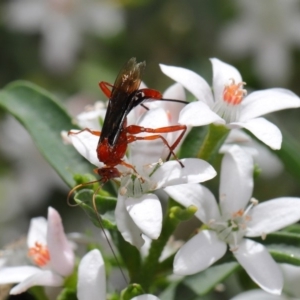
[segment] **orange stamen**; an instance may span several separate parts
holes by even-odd
[[[233,218],[236,217],[242,217],[244,213],[245,212],[241,209],[237,211],[238,212],[233,213]]]
[[[241,82],[237,84],[235,82],[232,78],[230,84],[225,86],[223,93],[223,98],[225,102],[232,105],[236,105],[240,104],[244,97],[246,96],[247,92],[243,87],[246,83],[245,82]]]
[[[37,242],[36,242],[34,247],[32,247],[29,249],[28,254],[32,259],[35,264],[41,267],[47,265],[50,260],[50,255],[47,246],[41,244]]]

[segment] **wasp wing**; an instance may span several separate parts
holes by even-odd
[[[134,106],[135,94],[138,90],[141,82],[141,76],[146,64],[145,62],[137,63],[135,58],[131,58],[124,66],[119,73],[115,81],[109,101],[107,110],[99,142],[100,144],[106,137],[109,144],[112,148],[116,143],[121,131],[123,128],[126,117],[130,111]]]

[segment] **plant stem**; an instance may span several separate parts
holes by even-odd
[[[172,217],[170,211],[172,207],[178,205],[174,200],[170,199],[166,217],[165,218],[163,224],[162,231],[160,236],[157,240],[153,240],[150,247],[148,255],[141,269],[140,277],[139,281],[145,291],[148,291],[155,278],[155,277],[159,263],[159,259],[164,248],[167,242],[179,223],[180,222],[177,218]]]
[[[230,129],[229,129],[223,125],[210,124],[208,133],[205,138],[203,143],[197,155],[197,157],[203,159],[207,161],[212,162],[215,156],[218,152],[228,135],[230,131]]]

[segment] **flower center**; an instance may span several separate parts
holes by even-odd
[[[126,175],[121,177],[121,183],[120,194],[124,196],[138,198],[142,196],[142,195],[152,191],[156,189],[157,183],[151,180],[151,177],[154,172],[163,164],[162,160],[160,160],[156,163],[144,165],[141,171],[140,170],[140,174],[136,173],[132,174],[124,174]]]
[[[242,87],[246,84],[245,82],[241,82],[236,84],[234,79],[230,79],[231,83],[229,85],[225,85],[223,93],[223,100],[227,103],[232,105],[236,105],[240,104],[243,99],[247,94],[247,91]]]
[[[40,267],[47,265],[50,260],[50,255],[47,246],[40,243],[36,242],[34,246],[34,247],[29,248],[28,254],[32,259],[34,263]]]
[[[216,103],[214,105],[213,110],[228,123],[238,121],[239,117],[240,109],[240,104],[247,93],[245,89],[242,89],[246,82],[235,83],[234,79],[230,79],[230,83],[224,87],[223,93],[223,97],[221,99],[217,99]]]
[[[220,221],[212,220],[209,225],[211,229],[215,230],[219,238],[225,242],[230,245],[230,250],[233,251],[237,250],[240,242],[244,236],[247,228],[247,224],[251,219],[249,212],[251,208],[259,202],[255,199],[251,199],[251,203],[245,210],[241,209],[233,213],[229,216],[222,216]]]

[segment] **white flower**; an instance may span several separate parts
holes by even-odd
[[[116,34],[122,29],[124,20],[121,10],[107,3],[91,0],[12,0],[7,3],[5,9],[4,18],[5,22],[10,28],[30,33],[42,33],[42,40],[41,51],[43,60],[45,64],[51,71],[58,72],[62,72],[69,71],[73,65],[83,41],[83,33],[87,32],[91,32],[104,37]]]
[[[174,199],[185,206],[195,205],[198,209],[196,216],[210,229],[201,231],[186,243],[177,253],[174,260],[174,274],[184,275],[197,273],[207,268],[222,257],[227,249],[227,244],[237,260],[242,265],[253,281],[266,291],[275,294],[280,294],[283,284],[283,280],[281,271],[264,246],[247,238],[248,237],[264,237],[268,234],[296,222],[300,219],[300,198],[284,197],[270,200],[257,205],[257,200],[252,199],[250,205],[246,207],[251,197],[253,188],[253,163],[252,158],[238,146],[233,146],[224,156],[221,169],[219,198],[220,202],[219,207],[212,193],[206,188],[197,184],[184,185],[164,188],[166,192]]]
[[[297,0],[282,1],[280,0],[263,0],[265,1],[255,0],[250,1],[244,0],[239,0],[234,2],[238,9],[238,15],[236,19],[232,20],[220,33],[220,46],[232,56],[235,58],[248,57],[252,54],[254,61],[254,66],[257,76],[268,84],[283,84],[287,82],[293,69],[291,52],[294,47],[300,48],[300,11]]]
[[[77,294],[78,300],[103,300],[107,299],[106,294],[106,286],[105,267],[103,259],[101,254],[98,249],[94,249],[86,254],[82,259],[79,265],[78,272]],[[148,294],[146,295],[142,295],[132,298],[132,300],[159,300],[156,296]]]
[[[180,83],[196,97],[199,101],[193,102],[185,106],[182,110],[179,117],[179,123],[191,126],[201,126],[213,123],[226,124],[230,129],[237,128],[243,128],[248,130],[260,140],[273,149],[280,149],[282,140],[282,136],[280,131],[274,124],[259,116],[272,112],[288,108],[295,108],[300,107],[300,101],[299,97],[290,91],[285,89],[275,88],[254,92],[246,96],[246,92],[243,88],[245,84],[238,70],[232,66],[214,58],[211,60],[213,67],[213,94],[207,82],[200,76],[192,71],[183,68],[163,65],[160,65],[162,72],[174,80]]]
[[[184,169],[176,160],[162,163],[161,159],[164,155],[164,145],[161,140],[156,141],[138,141],[133,143],[130,148],[130,158],[125,158],[126,162],[134,166],[137,174],[133,173],[132,169],[122,166],[118,167],[121,174],[121,185],[116,210],[115,212],[117,225],[125,240],[139,248],[143,245],[144,241],[142,233],[153,239],[157,239],[160,235],[162,224],[162,210],[160,202],[157,196],[151,192],[155,190],[163,188],[167,186],[188,183],[202,182],[213,178],[216,174],[215,170],[205,161],[198,159],[182,159],[181,162],[184,166]],[[97,159],[96,150],[99,137],[95,136],[85,130],[83,133],[70,135],[71,140],[76,150],[93,164],[100,168],[105,165]],[[168,120],[166,112],[161,108],[156,108],[146,112],[140,120],[138,125],[150,128],[155,128],[168,126]]]
[[[10,292],[10,294],[18,294],[23,292],[33,286],[39,285],[44,286],[62,286],[64,282],[64,278],[68,276],[72,273],[74,266],[74,254],[70,244],[68,241],[64,231],[61,219],[57,211],[49,206],[48,211],[48,221],[42,217],[32,219],[30,225],[27,240],[29,251],[29,255],[36,266],[29,266],[7,267],[0,269],[0,284],[19,283]]]
[[[253,289],[255,290],[252,290],[241,293],[234,297],[229,300],[253,300],[251,299],[260,300],[293,300],[293,298],[287,298],[286,296],[280,295],[273,295],[265,292],[265,291],[257,289]]]
[[[234,145],[239,145],[243,150],[247,152],[251,155],[261,171],[260,176],[267,178],[272,178],[277,176],[283,171],[284,167],[281,161],[271,150],[260,143],[253,139],[246,133],[239,129],[234,129],[230,131],[230,132],[227,138],[224,143],[220,149],[219,153],[224,153]]]

